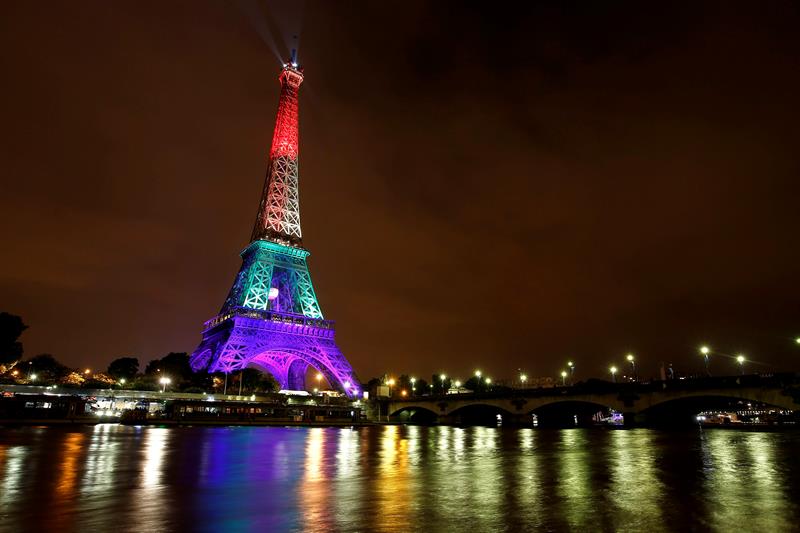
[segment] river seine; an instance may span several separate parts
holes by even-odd
[[[800,528],[800,432],[773,433],[718,429],[687,431],[568,429],[564,430],[395,426],[348,429],[255,427],[169,428],[130,427],[108,424],[73,428],[0,428],[0,531],[432,531],[791,531]]]

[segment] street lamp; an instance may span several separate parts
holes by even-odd
[[[410,381],[412,388],[412,395],[415,395],[416,387],[415,389],[416,378],[412,377],[411,377],[409,381]]]
[[[487,386],[491,384],[492,381],[491,378],[487,377],[485,378],[485,382]]]
[[[740,374],[743,375],[744,373],[743,366],[746,360],[744,356],[744,355],[739,354],[736,358],[740,368]]]
[[[167,385],[171,383],[171,379],[167,377],[161,377],[159,381],[162,385],[162,393],[164,393]]]
[[[566,371],[561,371],[562,382],[562,386],[565,386],[567,373]]]
[[[456,380],[454,383],[454,384],[457,389],[461,387],[461,383],[460,380]]]
[[[84,371],[85,376],[86,375],[89,375],[91,372],[92,371],[88,368],[87,367]]]
[[[709,347],[704,345],[700,347],[700,352],[703,356],[704,360],[704,363],[707,375],[710,376],[709,363],[709,355],[711,351]]]
[[[445,389],[445,385],[446,375],[442,373],[439,377],[440,377],[442,389],[443,392]]]
[[[124,386],[125,382],[126,384],[126,380],[125,378],[121,378],[119,381],[119,383],[120,387]]]
[[[573,377],[574,376],[575,366],[573,362],[572,361],[568,361],[567,363],[569,370],[571,381]]]
[[[523,386],[524,386],[527,381],[527,375],[524,373],[523,372],[520,376],[520,381]]]
[[[800,345],[800,337],[797,337],[795,340],[796,344]]]
[[[616,377],[617,370],[616,366],[614,366],[612,365],[609,369],[610,372],[612,377],[612,382],[615,383],[616,383]]]
[[[392,390],[391,390],[395,383],[395,379],[391,378],[387,380],[387,384],[389,388],[389,396],[391,399],[392,394]]]
[[[34,373],[30,375],[30,380],[32,381],[36,381],[37,379],[37,374]]]
[[[480,370],[476,370],[474,374],[477,379],[476,382],[476,392],[478,392],[480,388],[481,378],[482,374]]]
[[[636,380],[635,358],[634,355],[630,353],[626,355],[626,360],[630,363],[631,367],[631,372],[632,380]]]
[[[318,383],[318,388],[321,384],[321,380],[323,379],[323,375],[322,374],[318,372],[316,375],[316,379]]]

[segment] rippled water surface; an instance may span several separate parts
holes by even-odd
[[[354,429],[314,428],[142,428],[100,424],[96,427],[0,429],[0,530],[103,531],[464,531],[605,530],[792,531],[800,529],[800,432],[771,433],[718,430],[671,432],[648,430],[556,430],[390,426]]]

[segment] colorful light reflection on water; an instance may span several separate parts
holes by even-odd
[[[800,432],[770,433],[716,430],[679,433],[648,430],[558,430],[392,426],[354,429],[320,428],[148,428],[100,425],[80,428],[25,428],[0,430],[0,530],[235,531],[373,531],[680,530],[684,529],[786,531],[794,529],[800,517],[796,495],[800,493]]]

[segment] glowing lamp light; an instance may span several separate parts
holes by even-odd
[[[491,378],[487,377],[486,379],[485,377],[485,383],[488,384],[486,385],[491,384]]]
[[[617,373],[617,368],[615,366],[611,366],[609,369],[609,370],[612,375]]]
[[[797,337],[795,340],[796,344],[800,345],[800,337]]]
[[[626,359],[628,360],[626,361],[632,362],[634,359],[634,355],[632,354],[627,354]]]
[[[403,396],[403,397],[407,396],[407,392],[405,389],[401,391],[401,396]]]
[[[393,386],[395,384],[395,380],[392,378],[390,378],[387,382],[387,383],[389,386]]]
[[[527,381],[527,375],[523,373],[523,374],[520,375],[520,380],[523,384],[524,383]]]
[[[704,355],[708,355],[710,352],[710,348],[707,346],[702,346],[700,349],[700,353]]]
[[[37,374],[31,374],[30,379],[31,381],[35,381],[37,378],[38,377]]]
[[[476,370],[475,372],[475,376],[478,378],[480,378],[482,374],[480,370]]]
[[[268,296],[268,300],[272,301],[273,300],[277,299],[279,294],[279,289],[272,286],[269,290]]]
[[[745,361],[745,357],[742,355],[738,355],[736,358],[736,359],[739,364],[743,364]]]
[[[461,387],[461,383],[460,380],[456,380],[454,384],[456,388],[460,388]]]
[[[351,383],[349,381],[345,381],[344,383],[344,387],[347,389],[349,389],[351,387]]]
[[[89,375],[91,372],[92,371],[88,368],[84,370],[84,374],[87,375]]]
[[[125,378],[121,378],[119,381],[120,386],[121,385],[124,385],[126,383],[126,379]]]

